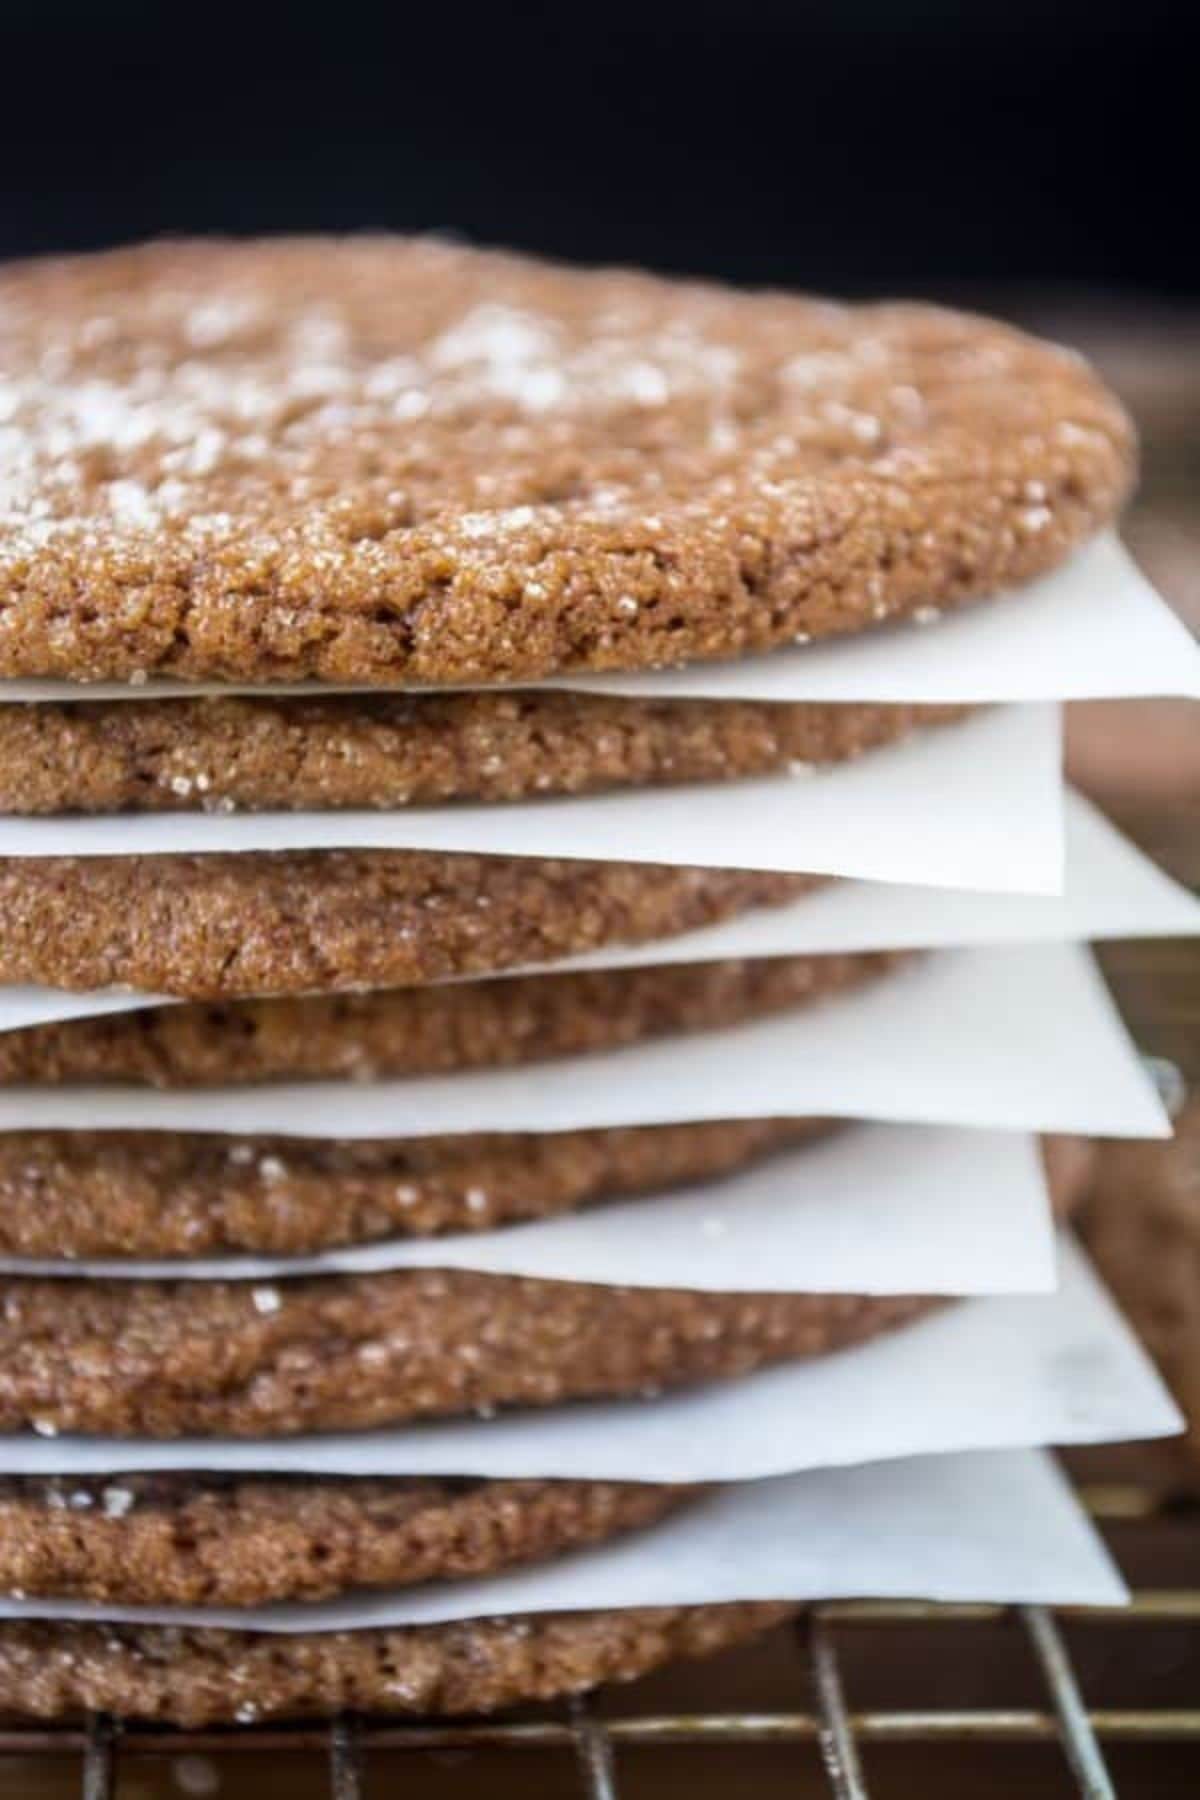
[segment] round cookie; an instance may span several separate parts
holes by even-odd
[[[110,857],[0,858],[0,983],[44,983],[75,991],[124,986],[196,1000],[397,987],[545,962],[599,947],[642,943],[684,933],[759,906],[784,903],[815,885],[814,877],[640,864],[380,850]]]
[[[0,812],[23,814],[390,808],[465,800],[493,802],[621,788],[705,782],[842,763],[915,732],[960,718],[966,708],[942,706],[780,704],[620,698],[575,693],[529,692],[310,698],[235,697],[0,706]]]
[[[629,669],[732,656],[949,606],[1038,576],[1113,518],[1131,486],[1134,440],[1123,409],[1078,358],[995,322],[918,304],[851,306],[613,271],[583,272],[428,240],[367,238],[161,243],[99,255],[13,264],[0,273],[0,365],[6,370],[6,430],[18,448],[0,522],[0,675],[135,680],[156,674],[227,680],[481,685],[580,670]]]
[[[99,1711],[125,1719],[197,1727],[353,1712],[436,1715],[489,1712],[524,1701],[550,1700],[610,1681],[630,1680],[677,1658],[714,1654],[791,1617],[798,1609],[790,1603],[738,1604],[642,1608],[489,1618],[416,1627],[294,1634],[43,1621],[0,1622],[0,1713],[28,1718],[61,1719]]]
[[[666,1035],[714,1030],[817,1002],[881,977],[905,959],[903,952],[825,954],[542,974],[359,994],[326,995],[146,1009],[67,1020],[0,1034],[0,1082],[38,1084],[127,1082],[164,1088],[239,1085],[284,1080],[402,1077],[511,1066],[619,1048]]]
[[[384,1238],[485,1230],[694,1182],[712,1181],[834,1129],[835,1121],[814,1118],[714,1121],[536,1134],[487,1134],[404,1140],[316,1140],[143,1132],[0,1132],[0,1254],[33,1259],[122,1257],[154,1259],[246,1252],[285,1256]],[[1065,1215],[1076,1197],[1055,1154],[1062,1140],[1045,1141],[1051,1197],[1057,1213]]]
[[[242,1476],[167,1472],[108,1476],[101,1480],[0,1479],[0,1592],[130,1606],[243,1607],[316,1600],[355,1590],[484,1576],[524,1563],[536,1563],[656,1522],[703,1490],[695,1487],[610,1481]]]
[[[240,1437],[358,1429],[508,1406],[542,1406],[735,1376],[778,1361],[821,1355],[868,1339],[919,1316],[939,1303],[926,1297],[840,1294],[735,1294],[626,1288],[455,1271],[404,1270],[365,1275],[295,1278],[276,1284],[13,1278],[0,1282],[0,1429],[162,1438],[192,1435]]]
[[[492,1134],[420,1139],[342,1141],[222,1137],[216,1134],[45,1132],[0,1133],[0,1254],[38,1259],[120,1257],[153,1259],[244,1252],[290,1255],[381,1239],[490,1229],[691,1182],[713,1180],[833,1127],[829,1120],[718,1121],[538,1134]]]

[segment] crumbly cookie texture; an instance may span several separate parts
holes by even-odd
[[[851,306],[613,271],[585,272],[428,241],[379,238],[160,243],[112,253],[10,265],[0,276],[0,360],[8,474],[0,522],[0,675],[143,680],[150,676],[426,684],[512,682],[570,670],[635,668],[736,655],[955,605],[1048,571],[1117,513],[1130,487],[1135,452],[1126,414],[1080,359],[995,322],[918,304]]]
[[[512,693],[304,698],[222,697],[3,706],[0,710],[0,811],[21,814],[390,808],[468,800],[488,802],[720,780],[843,763],[925,728],[959,719],[967,708],[944,706],[786,704],[614,698],[576,693],[523,691]]]
[[[489,1618],[429,1626],[286,1635],[150,1626],[31,1622],[0,1622],[0,1712],[21,1717],[62,1719],[92,1712],[194,1727],[294,1717],[327,1717],[343,1711],[433,1715],[488,1712],[521,1702],[554,1699],[610,1681],[630,1680],[676,1658],[710,1655],[784,1621],[798,1609],[787,1603],[745,1603],[713,1606],[663,1607]]]
[[[11,1279],[0,1282],[0,1429],[172,1438],[181,1435],[268,1436],[372,1426],[507,1406],[540,1406],[734,1376],[774,1362],[823,1354],[864,1340],[919,1316],[937,1303],[924,1297],[829,1294],[731,1294],[615,1287],[453,1271],[408,1271],[292,1279],[280,1283]]]
[[[405,1140],[332,1141],[162,1133],[18,1132],[0,1134],[0,1254],[33,1258],[168,1258],[244,1252],[286,1256],[386,1238],[485,1230],[724,1175],[833,1128],[831,1120],[722,1121],[542,1134],[497,1134]]]
[[[836,1129],[837,1121],[813,1118],[719,1121],[540,1134],[485,1134],[406,1140],[336,1141],[166,1133],[18,1132],[0,1134],[0,1254],[40,1259],[86,1257],[168,1258],[242,1252],[289,1255],[384,1238],[485,1230],[693,1182],[712,1181]],[[1061,1185],[1056,1158],[1047,1158],[1054,1210],[1062,1217],[1074,1200],[1074,1189]]]
[[[693,1487],[606,1481],[230,1476],[171,1472],[106,1476],[102,1479],[0,1480],[0,1592],[74,1598],[117,1605],[243,1607],[325,1598],[351,1590],[481,1576],[523,1563],[538,1562],[655,1522],[702,1490]]]
[[[541,974],[359,994],[239,1001],[153,1008],[86,1017],[0,1034],[0,1082],[42,1085],[114,1081],[163,1087],[250,1084],[282,1080],[399,1077],[501,1067],[623,1047],[665,1035],[712,1030],[817,1002],[879,978],[907,959],[903,952],[824,954]]]
[[[0,982],[43,983],[77,991],[121,986],[197,1000],[419,985],[451,976],[485,974],[616,944],[635,944],[683,933],[747,910],[792,899],[816,884],[813,877],[649,865],[397,851],[329,851],[112,857],[0,859]]]

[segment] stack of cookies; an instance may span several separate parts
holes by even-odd
[[[91,1707],[188,1722],[358,1709],[463,1711],[566,1692],[733,1641],[780,1616],[790,1601],[567,1610],[272,1637],[249,1609],[499,1574],[670,1523],[698,1499],[693,1482],[490,1474],[459,1462],[425,1474],[366,1476],[338,1463],[355,1434],[403,1431],[600,1399],[643,1413],[697,1383],[731,1383],[919,1328],[941,1299],[921,1292],[806,1290],[803,1269],[782,1266],[772,1291],[607,1283],[474,1268],[470,1254],[531,1226],[636,1204],[652,1238],[661,1195],[707,1194],[830,1144],[831,1117],[725,1115],[717,1092],[680,1117],[614,1101],[601,1127],[536,1119],[548,1065],[630,1090],[630,1050],[709,1038],[737,1059],[762,1021],[833,1014],[912,979],[913,959],[891,947],[723,956],[701,946],[829,900],[828,863],[788,840],[752,868],[627,860],[616,796],[653,832],[739,795],[769,840],[781,796],[914,751],[953,763],[980,722],[963,702],[790,702],[639,694],[640,677],[922,626],[1052,574],[1114,520],[1132,481],[1132,433],[1119,407],[1078,360],[996,324],[915,305],[853,308],[615,273],[579,273],[426,241],[174,244],[12,268],[0,280],[0,624],[0,812],[38,824],[45,853],[0,858],[0,982],[26,995],[26,1024],[0,1033],[0,1083],[30,1095],[27,1119],[0,1135],[0,1419],[10,1472],[35,1467],[20,1445],[61,1444],[61,1479],[11,1472],[0,1496],[0,1588],[35,1612],[152,1609],[151,1621],[11,1618],[0,1624],[0,1708],[53,1717]],[[459,1084],[433,1120],[347,1136],[342,1109],[434,1077]],[[231,1093],[289,1097],[272,1128],[232,1128]],[[564,855],[496,853],[517,807]],[[270,1446],[316,1435],[311,1474],[281,1474]],[[162,1622],[189,1607],[247,1611],[244,1629]],[[474,1122],[471,1080],[507,1072],[484,1129]],[[77,1473],[71,1435],[106,1440],[102,1473]],[[163,1124],[182,1093],[199,1128]],[[73,1094],[69,1125],[37,1123]]]

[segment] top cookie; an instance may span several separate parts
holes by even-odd
[[[310,678],[360,685],[473,684],[726,657],[957,603],[1043,573],[1116,514],[1132,479],[1133,443],[1124,412],[1077,358],[996,323],[919,305],[843,306],[611,271],[581,272],[425,240],[367,238],[173,243],[9,267],[0,283],[0,676],[140,680],[152,675],[267,682]]]

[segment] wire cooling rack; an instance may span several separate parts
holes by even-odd
[[[177,1777],[175,1791],[212,1792],[220,1774],[195,1758],[300,1753],[323,1760],[330,1800],[360,1800],[373,1759],[399,1752],[465,1752],[452,1793],[476,1794],[506,1751],[573,1753],[576,1795],[589,1800],[621,1800],[621,1768],[627,1754],[685,1746],[784,1746],[797,1757],[796,1774],[836,1800],[868,1800],[877,1792],[864,1771],[864,1752],[877,1745],[973,1746],[984,1757],[990,1745],[1040,1744],[1058,1758],[1064,1791],[1094,1799],[1159,1792],[1158,1786],[1115,1785],[1107,1755],[1116,1743],[1173,1744],[1194,1763],[1195,1791],[1200,1791],[1200,1705],[1090,1706],[1068,1640],[1079,1633],[1120,1631],[1130,1669],[1138,1662],[1138,1638],[1147,1627],[1168,1626],[1187,1633],[1187,1658],[1200,1690],[1200,1589],[1200,1585],[1134,1589],[1132,1606],[1087,1609],[860,1601],[811,1607],[793,1628],[790,1646],[798,1705],[794,1711],[699,1710],[683,1713],[604,1712],[583,1698],[519,1719],[413,1722],[343,1717],[328,1725],[186,1732],[120,1726],[101,1716],[75,1728],[0,1729],[0,1757],[77,1759],[82,1800],[119,1800],[134,1765],[165,1758],[190,1762],[193,1781]],[[894,1632],[900,1655],[908,1627],[950,1633],[959,1626],[1002,1622],[1015,1630],[1043,1700],[1037,1705],[861,1709],[853,1704],[845,1669],[845,1645],[863,1627]],[[1080,1488],[1081,1497],[1099,1523],[1136,1521],[1146,1526],[1181,1516],[1163,1492],[1130,1481]],[[1184,1518],[1191,1567],[1200,1574],[1200,1506]],[[419,1768],[406,1763],[384,1791],[420,1795]],[[711,1792],[735,1794],[746,1778],[735,1757]]]

